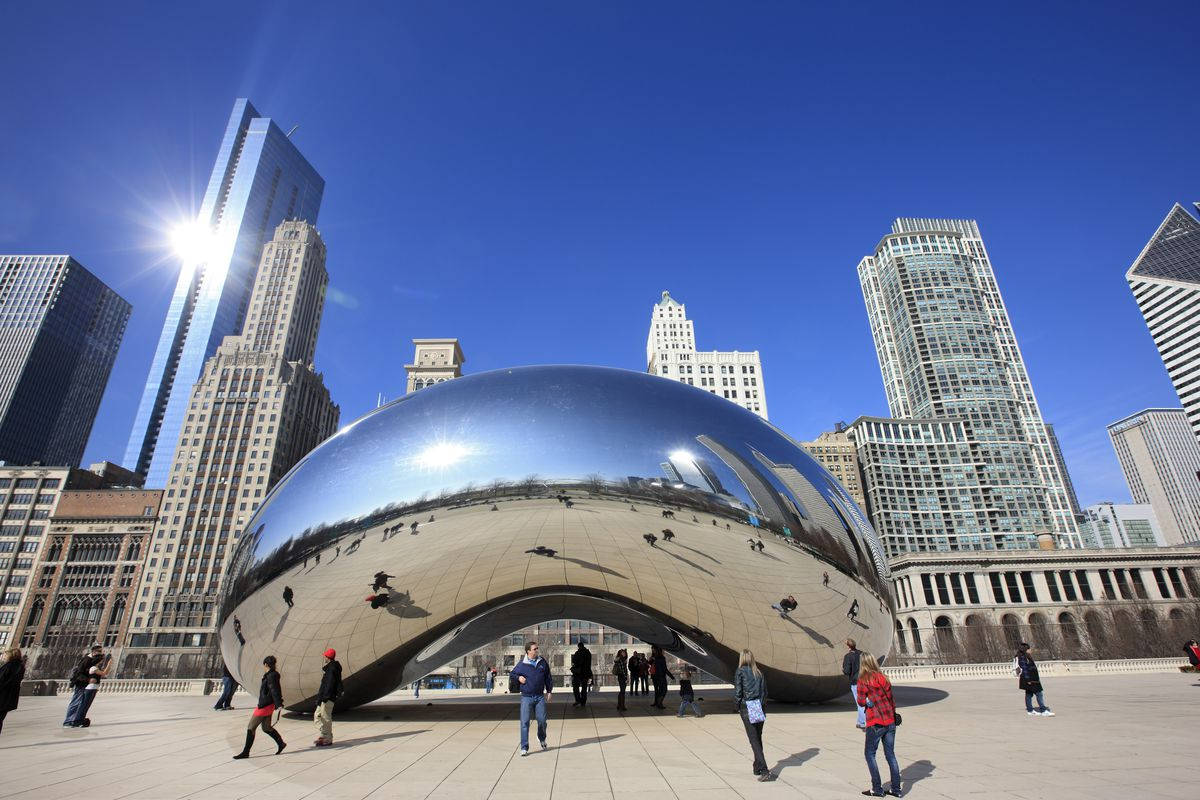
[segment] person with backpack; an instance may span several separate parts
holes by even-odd
[[[846,639],[845,644],[848,652],[843,656],[842,672],[848,678],[852,697],[856,705],[856,727],[861,730],[866,730],[866,718],[864,708],[858,704],[857,685],[860,669],[862,654],[856,647],[855,639]]]
[[[617,651],[615,656],[612,670],[612,674],[617,678],[619,689],[617,704],[617,711],[626,711],[626,688],[629,675],[627,663],[628,661],[627,650],[623,648]]]
[[[865,710],[867,723],[864,753],[872,783],[871,789],[862,791],[863,795],[877,797],[890,796],[901,797],[901,774],[894,750],[896,728],[900,723],[900,717],[895,711],[895,705],[891,682],[881,671],[875,656],[864,653],[861,657],[857,686],[857,705]],[[884,792],[876,761],[876,754],[881,741],[890,774],[891,788]]]
[[[105,668],[105,658],[101,644],[93,644],[88,653],[81,658],[72,672],[69,679],[74,691],[63,722],[63,727],[87,727],[90,723],[87,714],[98,690],[99,681],[108,674]]]
[[[762,742],[762,732],[765,721],[764,703],[767,695],[766,681],[750,649],[743,649],[740,655],[739,662],[734,678],[734,698],[738,712],[741,717],[754,757],[753,771],[761,783],[773,780],[775,776],[770,772],[765,759]]]
[[[1044,702],[1043,690],[1037,666],[1035,661],[1030,653],[1031,645],[1022,641],[1018,646],[1016,655],[1014,659],[1014,669],[1019,675],[1018,687],[1025,692],[1025,702],[1027,714],[1031,716],[1056,716]],[[1034,710],[1032,701],[1036,697],[1039,709]]]
[[[553,677],[548,663],[539,654],[539,648],[536,642],[530,641],[525,644],[525,657],[515,665],[510,675],[510,693],[520,692],[520,753],[522,757],[527,756],[529,747],[528,736],[531,717],[536,718],[538,739],[543,750],[547,750],[547,706],[551,698],[553,686]]]
[[[314,746],[319,747],[331,746],[333,742],[332,727],[334,704],[343,692],[342,667],[336,659],[336,652],[332,647],[323,652],[324,659],[323,674],[317,697],[317,703],[314,713],[314,722],[319,736],[314,742]]]
[[[271,654],[263,659],[264,674],[261,683],[257,705],[246,728],[244,750],[232,757],[236,760],[249,758],[250,750],[255,738],[255,730],[261,726],[263,730],[277,745],[276,756],[286,748],[286,744],[271,722],[273,715],[277,721],[282,712],[283,704],[280,680],[280,674],[276,669],[277,659]]]

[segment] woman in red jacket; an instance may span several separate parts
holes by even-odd
[[[901,797],[901,779],[899,766],[894,751],[895,734],[897,722],[892,687],[888,678],[881,672],[876,657],[865,652],[862,656],[857,686],[858,704],[866,708],[866,723],[865,756],[870,773],[872,784],[871,789],[862,791],[863,795],[878,797],[889,796]],[[883,741],[884,753],[890,770],[891,788],[885,792],[882,788],[880,775],[876,762],[876,755],[879,742]]]

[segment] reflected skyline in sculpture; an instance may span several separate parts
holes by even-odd
[[[640,373],[597,367],[524,367],[469,376],[406,396],[357,420],[308,455],[269,493],[237,546],[221,611],[223,653],[234,672],[266,654],[250,635],[245,646],[232,637],[231,618],[270,620],[301,660],[288,701],[301,708],[315,689],[303,642],[328,643],[346,654],[347,705],[364,702],[439,666],[414,657],[432,641],[458,630],[438,656],[456,657],[529,623],[522,619],[569,606],[574,617],[601,620],[650,642],[673,646],[698,638],[703,655],[675,653],[715,674],[732,674],[729,654],[750,645],[766,668],[780,677],[772,692],[786,699],[822,699],[836,695],[839,671],[826,669],[807,651],[829,639],[829,630],[789,625],[779,644],[770,603],[831,568],[856,588],[864,614],[879,607],[872,651],[885,656],[891,632],[886,566],[876,536],[843,488],[789,438],[755,415],[696,388]],[[353,588],[355,580],[378,596],[373,576],[382,569],[389,573],[387,595],[405,592],[407,613]],[[295,589],[297,606],[283,623],[274,586],[286,572],[311,564],[286,578]],[[744,552],[746,534],[769,543],[765,552]],[[320,599],[320,608],[298,615],[306,593]],[[626,626],[597,616],[597,610],[624,618]],[[815,597],[812,616],[831,614]]]

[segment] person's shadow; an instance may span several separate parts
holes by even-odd
[[[816,747],[811,747],[801,752],[796,753],[779,760],[772,771],[777,775],[786,767],[798,767],[803,765],[806,761],[810,760],[820,753],[820,748]]]
[[[826,637],[819,632],[803,624],[789,616],[785,616],[784,619],[803,630],[809,637],[820,644],[827,646],[832,646],[832,642]]]
[[[937,767],[928,760],[920,760],[912,763],[901,770],[901,774],[902,786],[907,789],[906,794],[911,790],[911,785],[923,779],[931,776]]]
[[[392,600],[384,607],[388,613],[401,618],[421,618],[430,616],[430,612],[416,605],[410,600],[405,600],[398,598]],[[407,595],[407,591],[403,594]]]
[[[272,641],[276,640],[282,629],[285,625],[289,614],[290,614],[291,607],[289,606],[280,619],[275,629],[272,637]]]
[[[407,731],[403,731],[345,740],[335,742],[334,747],[345,747],[356,745],[378,742],[396,738],[415,735],[427,732],[429,732],[429,728],[423,730]]]
[[[569,744],[559,745],[556,749],[567,749],[606,742],[614,739],[623,737],[626,734],[611,734],[579,739]]]

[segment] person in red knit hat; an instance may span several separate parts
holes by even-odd
[[[334,705],[343,690],[341,665],[335,658],[337,653],[332,647],[323,652],[325,660],[323,675],[317,697],[317,703],[314,713],[314,723],[317,729],[318,737],[314,742],[315,747],[331,746],[333,742],[332,726]]]

